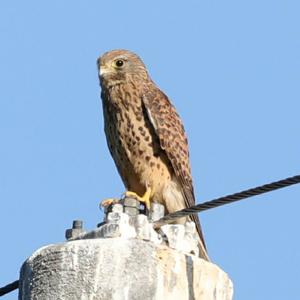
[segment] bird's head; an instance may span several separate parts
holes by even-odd
[[[115,84],[124,83],[128,81],[145,80],[149,77],[145,66],[139,56],[129,51],[125,50],[113,50],[103,54],[102,56],[98,58],[97,63],[100,82],[102,84],[112,86]]]

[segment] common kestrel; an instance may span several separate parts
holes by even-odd
[[[126,50],[113,50],[102,55],[97,61],[101,88],[106,137],[108,146],[119,173],[128,191],[127,195],[135,196],[149,208],[151,201],[155,201],[164,205],[167,212],[171,213],[195,204],[195,199],[190,167],[188,145],[187,138],[180,118],[167,96],[159,89],[151,79],[143,62],[136,54]],[[200,224],[197,214],[188,217],[175,220],[176,223],[182,223],[189,219],[195,222],[199,236],[199,243],[200,257],[208,259]]]

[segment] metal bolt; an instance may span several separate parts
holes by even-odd
[[[71,229],[67,229],[65,233],[66,240],[73,239],[77,238],[80,234],[84,232],[83,227],[83,222],[80,220],[74,220]]]
[[[82,229],[83,227],[83,222],[80,220],[74,220],[73,223],[72,229]]]
[[[158,203],[152,202],[154,203],[151,203],[150,213],[149,214],[149,218],[150,222],[154,222],[160,219],[164,216],[165,209],[164,206]]]
[[[125,197],[125,199],[123,201],[124,208],[124,212],[130,216],[135,216],[139,214],[140,206],[140,202],[137,200],[133,198]]]
[[[123,212],[123,205],[119,203],[115,204],[114,204],[112,208],[112,212],[124,213]]]

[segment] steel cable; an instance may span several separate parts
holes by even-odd
[[[0,296],[2,296],[6,294],[11,292],[19,287],[19,280],[17,280],[1,288],[0,289]]]
[[[158,228],[163,225],[171,222],[175,219],[194,214],[210,209],[218,207],[223,205],[232,203],[244,199],[265,193],[300,183],[300,174],[295,176],[291,177],[278,181],[260,186],[229,195],[222,197],[193,206],[173,213],[167,215],[162,218],[154,223],[154,227]],[[19,280],[17,280],[1,288],[0,289],[0,297],[18,288],[19,286]]]
[[[170,223],[175,219],[194,214],[210,209],[218,207],[223,205],[232,203],[244,199],[265,193],[293,185],[299,183],[300,183],[300,174],[295,176],[291,177],[281,180],[260,186],[229,195],[225,196],[209,201],[190,207],[169,214],[165,216],[159,220],[154,223],[154,227],[157,228],[165,224]]]

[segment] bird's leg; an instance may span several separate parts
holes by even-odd
[[[107,198],[109,199],[105,199],[100,202],[100,207],[106,208],[111,205],[114,204],[118,203],[121,200],[113,198]]]
[[[151,188],[147,187],[146,191],[142,197],[138,195],[134,192],[128,191],[125,192],[125,196],[128,197],[132,197],[143,203],[145,203],[146,208],[149,210],[151,205],[150,204]]]

